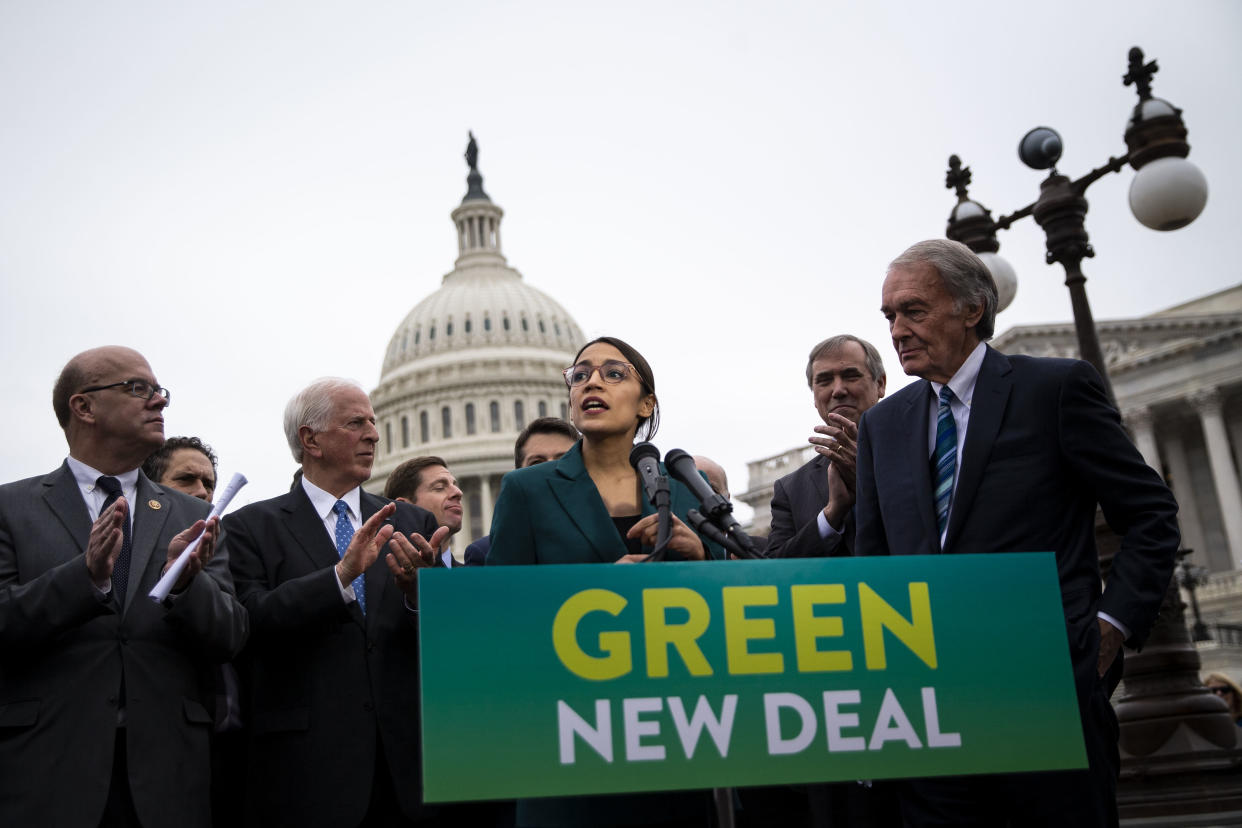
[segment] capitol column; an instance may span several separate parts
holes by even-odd
[[[1178,521],[1182,534],[1182,547],[1193,550],[1200,565],[1207,565],[1209,561],[1208,550],[1205,544],[1190,468],[1181,434],[1173,428],[1163,441],[1170,474],[1170,484],[1178,504]]]
[[[1205,388],[1192,394],[1189,398],[1198,411],[1202,425],[1210,465],[1231,558],[1235,568],[1242,568],[1242,488],[1233,461],[1223,417],[1223,401],[1217,388]]]
[[[1238,416],[1235,411],[1235,418],[1227,424],[1235,452],[1235,466],[1242,474],[1242,417]]]
[[[1153,416],[1150,408],[1144,406],[1128,410],[1123,417],[1125,423],[1130,427],[1136,446],[1149,465],[1159,473],[1163,473],[1159,452],[1153,430]]]
[[[485,472],[480,477],[481,510],[483,534],[487,536],[490,532],[490,528],[492,517],[492,508],[493,502],[490,484],[490,474]]]

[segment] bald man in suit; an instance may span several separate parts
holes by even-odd
[[[210,698],[199,679],[212,663],[228,659],[241,648],[247,633],[247,617],[234,595],[216,519],[205,523],[209,508],[205,502],[151,482],[139,470],[144,458],[163,443],[163,413],[170,400],[141,354],[128,348],[104,347],[78,354],[65,366],[54,388],[53,406],[70,448],[67,460],[51,474],[0,486],[0,769],[0,810],[6,825],[208,827],[210,822],[209,780]],[[168,600],[160,604],[146,598],[166,567],[199,535],[202,539]]]

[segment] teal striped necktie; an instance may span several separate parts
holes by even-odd
[[[935,504],[940,536],[944,537],[949,517],[952,499],[957,461],[957,438],[956,425],[951,408],[951,402],[955,396],[947,384],[942,387],[939,396],[935,452],[936,457]]]

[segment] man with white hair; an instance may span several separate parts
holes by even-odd
[[[445,535],[430,512],[405,503],[395,503],[360,490],[371,471],[378,435],[371,403],[361,387],[349,380],[329,378],[312,383],[287,404],[284,421],[287,441],[304,474],[289,493],[245,507],[226,518],[239,597],[251,615],[252,637],[247,653],[251,682],[251,736],[246,813],[247,824],[340,826],[417,825],[435,817],[421,802],[417,603],[417,569],[431,564]]]

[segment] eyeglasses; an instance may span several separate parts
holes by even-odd
[[[1232,688],[1228,686],[1210,686],[1206,689],[1219,696],[1224,695],[1232,695],[1234,692]]]
[[[562,370],[568,387],[578,387],[588,382],[592,374],[597,370],[602,381],[609,384],[618,384],[624,382],[636,371],[631,364],[616,360],[606,360],[598,367],[585,363],[581,363]]]
[[[130,395],[144,400],[149,401],[157,394],[164,399],[166,407],[171,404],[171,394],[169,390],[163,387],[153,385],[145,380],[133,379],[105,385],[83,388],[79,393],[85,393],[116,388],[121,388]]]

